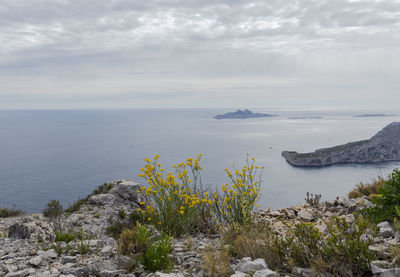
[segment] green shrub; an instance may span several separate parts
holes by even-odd
[[[42,212],[44,216],[50,218],[50,219],[55,218],[61,216],[63,212],[63,208],[61,204],[58,200],[51,200],[47,205],[45,209]]]
[[[363,196],[372,197],[377,194],[385,182],[385,179],[381,177],[378,177],[378,179],[366,184],[362,183],[362,182],[356,185],[354,189],[348,194],[349,198],[359,198]]]
[[[15,209],[15,207],[14,207],[10,209],[7,207],[2,207],[4,208],[0,208],[0,218],[14,217],[17,216],[23,215],[24,213],[23,211]]]
[[[259,258],[263,258],[271,268],[275,270],[288,269],[285,264],[287,262],[286,257],[286,244],[283,244],[279,237],[271,229],[268,225],[255,224],[257,225],[245,226],[234,230],[230,229],[223,233],[223,241],[229,245],[230,245],[228,249],[231,256],[238,258],[251,257],[253,260]]]
[[[400,171],[396,168],[389,176],[388,178],[378,190],[378,194],[375,195],[371,200],[375,207],[368,208],[363,210],[362,213],[375,222],[388,221],[393,222],[394,218],[400,215],[399,209],[400,205]]]
[[[233,174],[227,169],[225,169],[231,181],[232,185],[222,185],[221,193],[210,193],[202,189],[200,174],[202,168],[199,164],[202,155],[200,154],[194,159],[190,158],[175,166],[175,175],[171,172],[164,176],[162,166],[158,161],[158,154],[153,160],[145,159],[146,163],[139,176],[144,178],[148,183],[148,187],[142,186],[140,192],[144,193],[149,201],[142,202],[138,212],[142,213],[148,222],[152,223],[161,231],[178,237],[188,233],[195,233],[200,231],[204,233],[211,233],[216,231],[220,224],[241,225],[247,224],[253,220],[252,211],[258,201],[261,180],[257,181],[259,167],[254,166],[254,159],[250,162],[247,155],[246,160],[247,165]]]
[[[48,204],[47,202],[46,208],[42,211],[44,216],[48,218],[53,227],[57,232],[61,232],[62,228],[62,225],[61,216],[63,213],[63,208],[61,204],[58,200],[51,200]]]
[[[109,184],[105,183],[104,184],[97,187],[92,193],[88,195],[84,198],[78,198],[74,203],[70,204],[68,208],[64,211],[69,214],[79,211],[82,206],[83,205],[87,203],[88,199],[92,196],[104,193],[108,193],[114,186],[114,184],[110,183]]]
[[[214,211],[218,219],[222,224],[227,223],[231,228],[237,225],[250,225],[253,221],[253,210],[258,200],[259,196],[261,180],[261,175],[257,171],[264,169],[254,165],[254,157],[250,161],[247,154],[246,159],[246,165],[241,170],[235,169],[234,173],[227,169],[225,170],[232,184],[229,184],[222,185],[222,194],[214,192]]]
[[[87,243],[85,243],[82,239],[78,245],[77,244],[77,249],[80,255],[84,255],[88,253],[89,253],[90,249],[90,245]]]
[[[55,240],[56,242],[60,242],[62,241],[68,243],[75,240],[76,238],[76,237],[73,233],[69,233],[55,232]]]
[[[120,236],[118,243],[118,253],[124,255],[130,256],[132,257],[148,248],[151,242],[150,237],[151,234],[147,227],[138,223],[134,228],[130,229],[125,229]]]
[[[152,271],[163,270],[168,270],[172,268],[173,264],[169,256],[172,250],[172,240],[169,236],[165,235],[158,239],[151,237],[151,231],[145,226],[137,222],[136,226],[130,229],[125,229],[120,236],[117,246],[119,255],[124,255],[129,257],[133,260],[139,260],[145,268]]]
[[[82,205],[86,204],[89,198],[90,197],[85,197],[87,198],[78,198],[74,203],[70,204],[68,208],[64,211],[69,214],[79,211]]]
[[[140,257],[140,261],[146,269],[154,272],[160,270],[171,270],[173,267],[173,262],[169,256],[172,251],[172,240],[169,236],[165,235],[158,240],[154,242],[146,249],[144,251]]]
[[[301,267],[312,267],[318,271],[325,272],[329,272],[337,276],[365,276],[371,273],[370,266],[370,262],[375,256],[369,252],[368,247],[371,243],[371,240],[363,241],[362,236],[370,224],[361,217],[357,217],[354,227],[347,223],[344,218],[334,217],[327,225],[328,236],[324,236],[312,223],[300,223],[292,227],[291,232],[282,242],[287,248],[287,258],[289,262]]]
[[[131,212],[126,220],[126,216],[124,216],[123,220],[119,219],[114,222],[112,218],[110,224],[106,229],[107,234],[117,240],[125,229],[130,229],[134,227],[139,223],[144,223],[145,219],[143,218],[142,214],[136,211]]]

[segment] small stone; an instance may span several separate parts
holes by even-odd
[[[22,277],[26,275],[26,270],[19,270],[21,271],[11,272],[8,273],[4,276],[7,277]]]
[[[107,245],[103,247],[101,251],[102,254],[109,254],[113,249],[113,247],[109,245]]]
[[[298,213],[298,215],[302,220],[307,221],[312,221],[314,219],[312,214],[309,212],[305,210],[300,210]]]
[[[375,261],[371,261],[371,266],[373,265],[380,268],[385,269],[389,268],[390,267],[390,263],[386,261],[382,260],[373,260]]]
[[[29,264],[30,264],[36,267],[40,265],[42,263],[43,259],[43,257],[42,256],[38,256],[36,257],[35,257],[29,260]]]
[[[296,217],[295,212],[291,209],[286,209],[286,213],[289,218],[291,219],[295,219]]]
[[[277,210],[272,210],[269,214],[270,216],[277,217],[281,216],[281,213]]]
[[[263,269],[265,270],[256,271],[253,276],[254,277],[279,277],[279,274],[269,269]]]
[[[100,272],[99,272],[98,276],[101,277],[114,277],[119,276],[120,273],[123,273],[123,271],[119,270],[104,270]]]
[[[234,274],[229,277],[248,277],[251,276],[247,274],[239,271],[235,271],[235,274]]]
[[[344,217],[346,222],[346,223],[351,224],[355,222],[355,218],[353,214],[349,214]]]
[[[385,238],[393,237],[395,234],[395,230],[391,226],[389,222],[385,221],[383,222],[382,222],[377,225],[379,228],[379,235]]]
[[[61,263],[63,264],[72,263],[76,263],[77,260],[75,256],[62,256],[61,259]]]
[[[237,267],[237,270],[241,272],[248,273],[253,273],[260,270],[267,269],[268,269],[268,267],[264,259],[256,259],[253,261],[248,257],[242,259]]]
[[[385,259],[389,257],[390,257],[390,255],[389,251],[388,246],[387,246],[383,244],[375,244],[373,245],[369,245],[368,249],[373,253],[379,258],[381,259]]]

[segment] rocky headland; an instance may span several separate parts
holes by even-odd
[[[328,148],[319,149],[311,153],[300,153],[293,151],[283,151],[281,156],[285,157],[287,162],[293,166],[304,167],[318,167],[342,163],[375,163],[400,160],[400,122],[393,122],[385,127],[373,137],[368,140],[358,141],[345,144]]]
[[[245,119],[254,118],[269,117],[273,117],[277,116],[277,115],[262,113],[255,113],[247,109],[243,110],[238,109],[237,111],[214,116],[214,118],[218,120],[225,119]]]
[[[64,228],[78,230],[82,235],[79,240],[55,243],[53,226],[49,219],[40,214],[6,218],[0,218],[0,277],[22,277],[26,276],[49,277],[95,276],[106,277],[158,277],[211,276],[204,268],[204,253],[208,247],[224,248],[220,235],[189,235],[173,240],[173,250],[171,256],[174,261],[174,269],[169,273],[147,271],[141,265],[132,269],[129,258],[118,253],[118,242],[106,233],[107,227],[118,219],[139,207],[143,197],[139,191],[139,186],[135,181],[124,180],[113,183],[112,189],[106,192],[90,196],[77,211],[63,215]],[[273,210],[268,209],[255,211],[255,219],[261,224],[266,224],[279,235],[284,237],[287,232],[287,225],[303,222],[312,223],[323,233],[328,233],[327,222],[334,217],[342,218],[352,227],[355,223],[355,213],[362,209],[373,205],[367,196],[355,199],[338,198],[334,201],[321,203],[317,202],[298,205],[288,208]],[[376,255],[376,259],[370,263],[373,276],[400,276],[400,268],[396,268],[396,259],[391,260],[390,254],[391,247],[400,245],[400,234],[387,222],[381,222],[369,248],[370,252]],[[262,277],[281,276],[334,276],[327,273],[317,273],[311,268],[292,267],[290,272],[279,272],[271,270],[265,260],[246,258],[238,259],[232,258],[229,265],[233,273],[225,276],[237,277],[254,276]],[[371,237],[371,230],[365,234],[366,238]],[[84,245],[85,251],[81,251]]]

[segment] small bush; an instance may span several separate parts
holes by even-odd
[[[163,237],[156,241],[151,244],[148,248],[144,250],[143,254],[140,257],[140,261],[146,269],[154,272],[160,270],[171,270],[173,267],[173,262],[169,256],[172,251],[172,240],[169,236],[165,235]]]
[[[220,251],[211,246],[205,248],[203,255],[203,261],[204,259],[203,269],[206,273],[206,276],[217,277],[223,277],[232,275],[233,272],[230,266],[231,258],[227,249],[224,246]]]
[[[92,193],[88,195],[84,198],[78,198],[74,203],[70,204],[68,208],[64,211],[69,214],[79,211],[82,206],[83,205],[87,203],[88,199],[92,196],[104,193],[108,193],[114,186],[114,184],[110,183],[109,184],[105,183],[104,184],[97,187]]]
[[[378,190],[378,194],[375,195],[371,200],[375,207],[368,208],[363,210],[362,213],[375,222],[388,221],[393,222],[393,219],[400,216],[400,171],[396,168],[389,176],[387,180],[383,182],[382,186]]]
[[[15,209],[15,207],[14,207],[10,209],[7,207],[3,207],[5,208],[0,208],[0,218],[16,217],[17,216],[23,215],[24,213],[23,211]]]
[[[78,245],[77,244],[77,249],[80,255],[84,255],[90,252],[90,246],[87,242],[86,244],[82,239]]]
[[[149,229],[145,226],[138,223],[131,229],[125,229],[120,236],[118,243],[118,255],[125,255],[135,260],[140,260],[140,261],[146,269],[153,271],[162,270],[168,270],[173,267],[173,263],[169,256],[172,250],[172,240],[169,236],[165,235],[159,239],[152,237]]]
[[[114,186],[114,184],[112,183],[104,183],[103,185],[97,186],[99,187],[95,189],[91,194],[91,196],[101,194],[108,193]]]
[[[57,232],[61,232],[62,228],[61,216],[63,213],[63,208],[61,204],[58,200],[52,200],[47,204],[46,208],[42,211],[44,216],[47,217],[53,226],[53,227]]]
[[[58,200],[51,200],[48,204],[47,202],[47,207],[42,211],[44,216],[53,219],[51,218],[55,218],[61,216],[63,212],[63,208],[61,204]]]
[[[67,233],[55,232],[55,242],[60,242],[62,241],[68,243],[75,240],[76,238],[76,236],[72,233]]]
[[[291,232],[282,242],[286,244],[288,261],[297,266],[304,267],[312,267],[318,271],[325,272],[329,272],[337,276],[366,276],[371,273],[370,266],[370,262],[375,256],[369,252],[368,247],[371,243],[371,240],[363,241],[362,236],[370,224],[361,217],[357,217],[354,227],[347,223],[344,218],[340,218],[334,217],[327,225],[328,235],[324,236],[312,223],[300,223],[292,227]]]
[[[307,203],[312,206],[318,206],[320,202],[321,196],[321,194],[311,194],[308,192],[306,193],[306,197],[305,199],[306,203]]]
[[[222,185],[222,194],[214,193],[214,210],[216,215],[221,223],[228,223],[231,228],[237,225],[247,225],[252,223],[253,219],[252,212],[258,200],[261,180],[261,174],[258,174],[258,171],[264,169],[254,165],[254,158],[250,159],[246,155],[246,165],[240,170],[236,169],[234,173],[227,169],[225,170],[231,182],[230,186],[229,184]]]
[[[80,210],[81,206],[87,203],[89,197],[85,197],[87,198],[78,198],[74,203],[70,204],[68,208],[64,211],[69,214],[76,212]]]
[[[231,255],[238,258],[251,257],[253,260],[259,258],[263,258],[271,268],[275,270],[285,269],[286,258],[285,259],[286,250],[285,246],[276,234],[271,229],[268,225],[264,226],[260,225],[255,225],[251,226],[246,226],[235,230],[228,230],[224,235],[224,241],[232,246],[229,249]]]
[[[107,234],[115,239],[118,239],[124,230],[134,228],[137,224],[138,223],[142,223],[146,222],[142,214],[135,211],[131,212],[126,220],[125,216],[124,216],[123,220],[118,219],[114,223],[112,218],[110,221],[111,221],[109,226],[107,227],[106,232]]]
[[[381,177],[378,177],[378,179],[373,181],[370,183],[365,184],[362,182],[356,185],[354,189],[348,194],[349,198],[359,198],[363,196],[366,196],[370,198],[377,194],[385,182],[385,179]]]
[[[124,255],[131,256],[131,257],[146,250],[149,246],[151,241],[150,240],[150,236],[151,234],[147,227],[138,223],[134,228],[130,229],[125,229],[120,236],[118,243],[118,253]]]
[[[209,217],[211,201],[205,191],[204,195],[199,189],[200,185],[200,172],[202,168],[199,164],[202,155],[200,154],[194,159],[190,158],[174,167],[176,172],[176,176],[171,172],[164,176],[162,166],[158,161],[158,154],[153,160],[145,159],[146,163],[145,167],[141,169],[142,173],[138,175],[148,181],[149,187],[142,186],[141,190],[148,198],[149,205],[145,206],[145,201],[141,203],[142,207],[138,209],[146,218],[148,222],[152,223],[163,232],[179,237],[187,233],[193,233],[198,232],[201,227],[198,223],[208,224],[203,221],[213,220]]]
[[[231,226],[248,224],[253,220],[252,211],[258,201],[261,180],[257,181],[258,171],[263,169],[254,165],[254,158],[250,162],[247,155],[246,160],[247,165],[241,170],[235,170],[233,175],[227,168],[226,171],[231,181],[231,186],[223,185],[221,193],[210,193],[202,189],[200,174],[202,168],[199,164],[202,155],[200,154],[194,159],[190,158],[174,167],[176,176],[171,172],[164,176],[162,166],[158,161],[158,154],[153,160],[145,159],[146,164],[139,176],[144,178],[148,182],[149,187],[142,186],[140,191],[144,193],[148,198],[147,204],[143,201],[138,211],[144,215],[148,222],[152,223],[163,232],[179,237],[185,234],[199,232],[208,233],[215,232],[220,224],[227,224]]]

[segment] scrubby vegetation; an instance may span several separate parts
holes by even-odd
[[[259,168],[254,165],[254,159],[250,162],[247,156],[246,161],[247,165],[233,173],[226,168],[226,171],[231,183],[222,185],[221,191],[210,192],[201,190],[200,172],[203,168],[199,165],[201,154],[194,159],[189,158],[184,162],[174,165],[175,173],[170,172],[164,177],[162,165],[158,161],[159,155],[152,160],[146,158],[146,164],[139,176],[144,178],[148,183],[148,187],[142,186],[141,190],[148,198],[149,205],[145,205],[145,202],[141,203],[142,207],[137,210],[144,215],[149,223],[153,224],[163,232],[176,236],[181,236],[188,233],[203,232],[208,233],[216,231],[216,226],[230,225],[230,226],[247,224],[252,221],[252,212],[258,200],[261,180],[257,177]]]
[[[92,196],[100,194],[109,192],[114,186],[114,184],[112,183],[103,183],[105,184],[101,185],[92,192],[92,193],[88,195],[84,198],[80,198],[70,205],[65,211],[65,213],[69,213],[68,214],[79,211],[82,206],[83,205],[87,203],[88,199]]]
[[[224,264],[233,257],[238,258],[250,257],[254,259],[263,258],[271,268],[277,271],[289,272],[293,266],[305,268],[312,268],[317,272],[328,272],[336,276],[367,276],[371,272],[370,263],[375,256],[369,252],[368,247],[371,243],[371,239],[364,239],[363,235],[370,225],[364,218],[358,217],[353,228],[342,218],[334,218],[327,223],[326,233],[322,233],[313,223],[300,223],[293,225],[288,225],[288,231],[285,235],[274,233],[268,225],[256,225],[244,227],[233,232],[229,230],[225,235],[224,240],[227,246],[218,251],[211,249],[205,256],[205,267],[209,270],[216,272],[215,276],[224,276],[218,273],[225,270]]]
[[[174,264],[169,256],[172,250],[172,240],[168,235],[164,235],[158,238],[154,237],[149,229],[144,225],[138,223],[133,228],[124,230],[120,236],[118,243],[118,253],[121,255],[125,255],[129,257],[134,261],[140,261],[146,269],[153,271],[162,270],[171,270]]]
[[[381,188],[385,182],[385,179],[382,177],[378,177],[377,179],[372,181],[372,182],[364,184],[365,183],[361,182],[348,194],[349,198],[359,198],[363,196],[371,197],[371,198],[378,194],[378,192]]]
[[[4,218],[11,217],[19,216],[24,214],[24,211],[16,209],[15,207],[11,208],[5,207],[1,208],[0,209],[0,218]]]
[[[400,171],[396,168],[389,176],[387,180],[382,182],[380,186],[377,190],[378,193],[372,196],[371,199],[372,203],[376,206],[365,209],[361,212],[376,223],[387,220],[391,222],[400,217]]]

